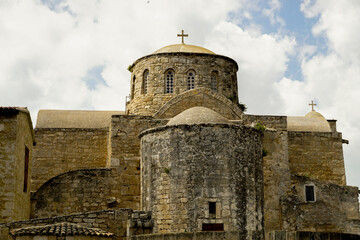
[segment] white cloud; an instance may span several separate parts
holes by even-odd
[[[281,114],[281,106],[282,102],[274,88],[276,83],[283,77],[287,67],[288,58],[289,54],[293,53],[296,43],[295,39],[276,35],[263,34],[257,35],[251,35],[252,31],[245,31],[232,23],[226,22],[220,22],[214,29],[209,36],[206,42],[209,49],[217,49],[219,54],[229,56],[238,62],[239,68],[238,75],[239,95],[240,101],[248,105],[249,113],[266,114]]]
[[[284,20],[279,16],[277,12],[281,9],[281,2],[278,0],[272,0],[268,1],[269,8],[266,8],[262,10],[263,14],[267,17],[269,18],[271,24],[275,24],[278,23],[282,26],[286,25],[285,24]]]
[[[326,41],[328,51],[325,53],[315,53],[314,45],[310,47],[306,46],[300,52],[300,59],[302,56],[302,71],[305,81],[301,83],[284,78],[278,85],[278,92],[282,97],[284,102],[288,101],[293,96],[292,100],[286,104],[285,113],[295,113],[299,115],[303,113],[301,108],[298,108],[300,103],[307,99],[308,102],[315,97],[319,105],[317,109],[326,117],[330,119],[334,118],[338,120],[338,131],[343,132],[343,137],[350,140],[350,145],[344,147],[345,162],[348,179],[348,184],[360,185],[360,177],[356,170],[360,168],[360,164],[357,160],[357,150],[360,145],[360,112],[357,108],[360,103],[360,43],[360,20],[358,14],[360,11],[360,2],[356,0],[346,1],[346,3],[335,0],[306,0],[302,3],[301,8],[305,16],[310,18],[317,17],[318,19],[312,30],[314,35],[320,37],[324,37]],[[296,113],[295,108],[300,110]]]
[[[0,7],[0,59],[0,104],[28,106],[31,110],[34,119],[39,108],[92,109],[123,109],[125,98],[129,91],[127,66],[140,57],[150,53],[161,47],[178,41],[176,35],[181,29],[185,29],[191,35],[191,43],[202,45],[205,36],[219,21],[227,19],[228,13],[240,6],[242,1],[230,0],[192,1],[188,0],[175,2],[163,0],[109,1],[86,0],[50,1],[51,9],[37,0],[3,1]],[[93,90],[87,88],[87,84],[83,80],[89,70],[97,66],[105,66],[102,75],[106,84]]]

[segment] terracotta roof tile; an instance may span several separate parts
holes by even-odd
[[[34,226],[16,229],[11,230],[11,235],[16,236],[32,235],[32,236],[36,235],[57,236],[71,236],[75,235],[90,236],[113,237],[113,233],[107,232],[97,228],[89,228],[73,223],[64,222],[60,223],[42,226]]]

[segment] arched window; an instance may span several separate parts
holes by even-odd
[[[191,70],[191,71],[188,72],[187,77],[187,90],[190,90],[195,88],[195,72]]]
[[[143,74],[143,79],[142,90],[143,94],[147,94],[148,82],[149,70],[145,70]]]
[[[134,99],[135,84],[136,77],[134,76],[132,81],[131,90],[131,100]]]
[[[211,79],[210,86],[212,90],[217,91],[217,82],[218,76],[217,71],[216,73],[215,71],[211,73]]]
[[[165,77],[165,83],[166,81],[165,88],[165,93],[173,93],[174,79],[174,71],[172,70],[168,70],[167,72],[166,70]]]

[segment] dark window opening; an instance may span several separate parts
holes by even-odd
[[[24,179],[23,192],[27,192],[28,184],[28,175],[29,159],[29,150],[25,145],[25,157],[24,174]]]
[[[209,214],[216,214],[216,202],[209,202]]]
[[[306,201],[309,202],[313,202],[315,201],[315,197],[314,186],[305,186]]]
[[[222,223],[203,223],[202,226],[202,231],[224,231],[224,224]]]
[[[134,98],[135,88],[135,82],[136,78],[134,75],[131,88],[131,100],[135,99]]]

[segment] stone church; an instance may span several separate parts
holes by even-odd
[[[238,65],[234,60],[201,47],[181,43],[164,47],[135,61],[129,68],[131,75],[131,93],[124,111],[40,110],[34,130],[28,109],[17,107],[0,107],[0,239],[22,240],[149,239],[155,240],[166,239],[215,239],[293,240],[308,239],[360,239],[360,225],[358,195],[358,188],[346,185],[342,144],[348,143],[336,129],[336,120],[326,120],[310,103],[312,110],[304,116],[245,115],[246,106],[239,102],[237,79]]]

